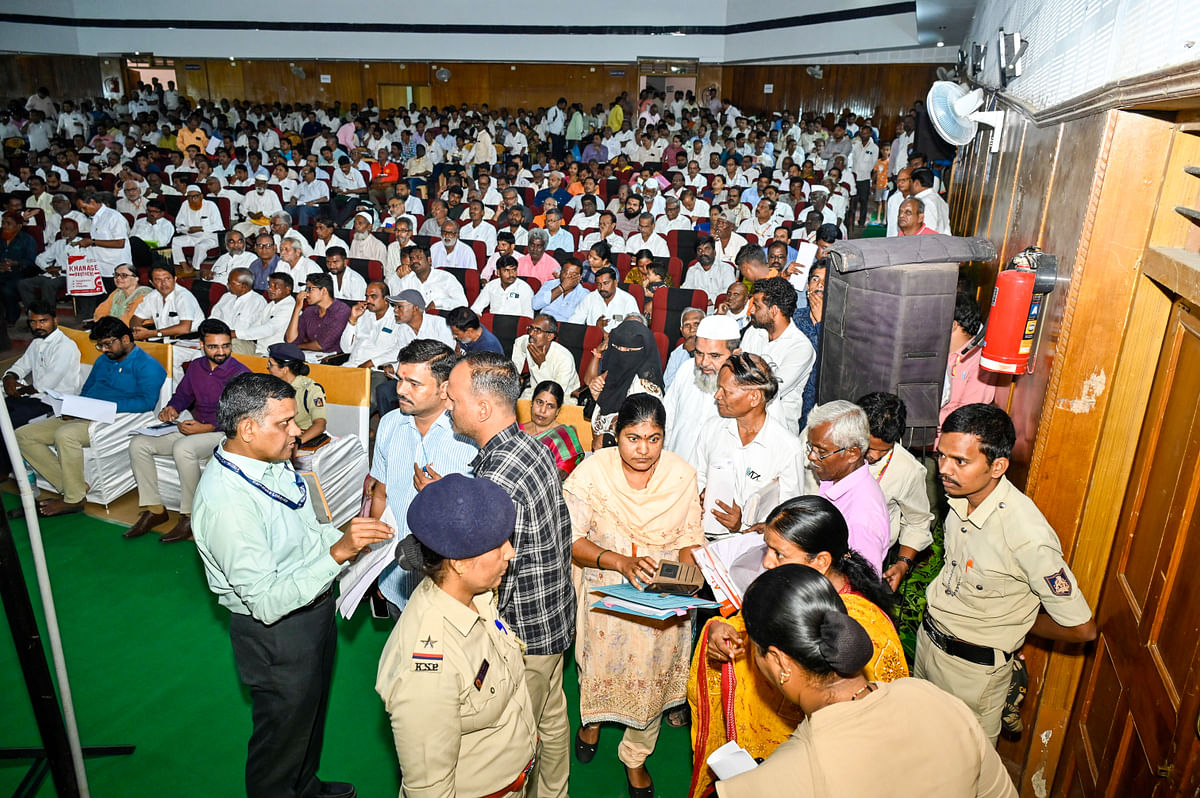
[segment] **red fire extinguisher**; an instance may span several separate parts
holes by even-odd
[[[990,371],[1010,374],[1025,373],[1034,345],[1038,326],[1044,311],[1047,294],[1053,289],[1056,278],[1057,258],[1031,248],[1014,258],[1012,267],[999,273],[994,290],[990,313],[988,317],[985,343],[980,362],[981,367]]]

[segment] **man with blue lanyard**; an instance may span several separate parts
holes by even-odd
[[[352,784],[320,781],[317,777],[336,640],[332,586],[343,565],[372,543],[391,538],[390,527],[372,518],[354,518],[345,534],[317,519],[304,482],[288,465],[300,432],[294,421],[296,407],[293,388],[281,379],[266,374],[246,373],[231,379],[217,404],[217,426],[227,435],[199,482],[193,508],[193,530],[210,588],[231,614],[230,635],[239,677],[252,693],[254,725],[248,748],[245,781],[247,795],[286,798],[355,798]]]

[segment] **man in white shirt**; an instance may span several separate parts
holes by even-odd
[[[418,244],[412,244],[403,253],[409,257],[411,271],[397,282],[401,293],[411,289],[417,291],[423,298],[422,311],[427,308],[435,309],[442,313],[468,304],[464,289],[455,276],[441,269],[434,269],[431,264],[429,250]],[[452,337],[447,345],[454,346]]]
[[[138,306],[130,324],[135,340],[142,340],[180,336],[195,330],[205,317],[197,301],[190,291],[177,284],[174,266],[160,262],[151,269],[150,281],[156,290],[148,294]]]
[[[699,430],[695,454],[698,489],[709,489],[705,503],[715,524],[704,518],[708,539],[718,539],[739,533],[762,521],[781,500],[803,493],[801,443],[797,434],[769,415],[767,408],[779,389],[769,364],[761,355],[739,352],[731,356],[719,371],[715,402],[720,418],[708,420]]]
[[[379,262],[382,267],[387,258],[387,249],[385,243],[375,236],[372,230],[372,218],[369,213],[360,211],[355,216],[352,223],[352,235],[348,255],[352,259],[360,259]]]
[[[497,279],[489,280],[482,288],[471,308],[477,315],[487,312],[497,315],[512,315],[533,317],[532,304],[533,292],[530,285],[517,277],[517,260],[509,255],[498,259],[496,266]]]
[[[710,304],[714,304],[719,296],[726,291],[727,286],[736,278],[736,272],[729,263],[716,260],[714,241],[711,237],[705,236],[697,239],[696,250],[697,261],[688,268],[681,287],[685,289],[700,290],[705,292]]]
[[[779,382],[779,395],[767,410],[790,431],[799,435],[799,423],[803,413],[803,391],[816,359],[816,353],[808,338],[791,321],[797,302],[796,289],[782,276],[755,281],[750,306],[751,327],[742,337],[742,351],[761,355],[767,360]]]
[[[198,185],[193,184],[187,187],[186,199],[176,216],[176,235],[171,243],[173,263],[180,267],[187,266],[187,261],[183,251],[185,247],[193,247],[192,264],[194,272],[200,272],[209,250],[218,247],[217,233],[224,228],[219,211],[214,202],[204,199],[201,189]]]
[[[279,211],[271,217],[271,232],[277,248],[281,247],[283,239],[290,239],[296,242],[305,257],[311,257],[313,249],[305,236],[291,226],[292,216],[286,211]]]
[[[723,215],[716,217],[716,229],[713,236],[714,251],[716,260],[732,265],[738,253],[748,242],[744,237],[734,231],[734,223]]]
[[[394,240],[388,244],[386,252],[386,260],[384,264],[384,278],[388,285],[390,293],[399,293],[398,281],[403,276],[399,272],[404,262],[403,251],[412,244],[413,227],[408,218],[400,218],[393,228]],[[408,271],[407,266],[402,267],[405,275]]]
[[[613,328],[628,315],[641,312],[635,299],[627,292],[619,288],[617,271],[610,266],[600,270],[596,276],[595,291],[591,292],[579,303],[570,319],[570,323],[600,326],[607,330]]]
[[[293,295],[294,285],[289,274],[277,272],[272,274],[268,282],[266,307],[262,309],[259,317],[233,330],[233,351],[240,354],[256,354],[260,356],[267,356],[269,347],[274,344],[283,342],[296,302]]]
[[[324,257],[329,247],[337,247],[347,252],[350,246],[337,235],[334,221],[330,217],[322,216],[315,219],[313,226],[314,240],[312,255]]]
[[[340,347],[348,356],[345,365],[349,367],[361,367],[381,370],[384,366],[395,362],[399,347],[399,324],[394,317],[388,302],[386,283],[372,282],[367,287],[364,300],[352,306],[349,318],[341,336]],[[382,371],[379,378],[372,374],[372,386],[383,381]]]
[[[587,251],[596,243],[602,240],[608,244],[612,254],[622,254],[627,251],[625,239],[617,232],[616,227],[617,218],[615,213],[607,210],[599,214],[599,230],[589,233],[582,238],[579,245],[581,250]]]
[[[441,240],[433,243],[430,248],[432,266],[436,269],[445,268],[451,268],[477,270],[478,264],[473,250],[470,245],[459,242],[459,225],[456,221],[447,219],[441,226]],[[439,306],[439,309],[450,309]]]
[[[899,397],[891,393],[875,392],[859,398],[856,403],[867,415],[870,432],[866,461],[871,474],[878,483],[887,503],[890,531],[889,546],[899,545],[896,562],[884,571],[883,577],[895,592],[904,578],[912,570],[914,557],[932,543],[931,525],[934,519],[926,487],[926,467],[900,443],[906,428],[906,407]]]
[[[765,247],[767,243],[772,239],[774,230],[778,226],[780,219],[775,212],[777,206],[775,202],[769,199],[763,198],[757,203],[754,217],[743,221],[736,232],[743,234],[753,234],[758,244]]]
[[[66,286],[66,271],[70,258],[85,257],[86,251],[72,243],[79,235],[77,223],[73,218],[63,218],[60,225],[60,237],[52,242],[44,251],[36,256],[35,263],[42,273],[19,280],[17,287],[22,303],[29,307],[36,299],[48,303],[53,308],[56,302],[57,292]]]
[[[589,194],[585,194],[580,197],[579,209],[571,219],[570,226],[578,229],[581,233],[599,229],[600,217],[597,211],[597,198]]]
[[[292,280],[297,292],[304,290],[305,282],[309,274],[321,273],[322,269],[312,260],[304,256],[298,243],[292,237],[285,237],[282,241],[279,248],[279,256],[280,260],[276,267],[279,272],[286,273]]]
[[[719,370],[740,345],[740,329],[730,317],[715,315],[702,319],[697,329],[697,339],[690,369],[682,370],[667,389],[663,401],[666,410],[665,447],[679,455],[696,467],[695,449],[698,438],[697,433],[711,419],[717,418],[717,409],[714,398]]]
[[[951,235],[948,204],[936,192],[934,188],[934,175],[932,170],[923,167],[912,170],[911,181],[913,196],[917,199],[922,200],[925,206],[925,225],[940,234]]]
[[[244,195],[242,206],[242,210],[247,220],[238,224],[233,228],[248,236],[267,228],[273,215],[283,210],[278,196],[275,191],[268,188],[268,178],[257,176],[255,182],[255,188]]]
[[[655,258],[670,258],[669,249],[665,240],[655,232],[655,217],[649,213],[642,213],[638,220],[637,231],[628,237],[625,244],[625,251],[634,254],[644,249],[649,250]]]
[[[225,251],[208,269],[202,269],[201,276],[203,280],[225,283],[234,269],[239,268],[244,268],[248,270],[257,258],[256,254],[247,250],[245,236],[237,230],[230,230],[225,235]]]
[[[438,340],[454,348],[455,342],[449,327],[443,317],[426,312],[427,308],[420,292],[413,289],[405,289],[398,294],[389,296],[388,300],[393,307],[395,320],[400,326],[398,333],[399,346],[402,347],[412,340],[419,338]]]
[[[666,199],[664,215],[658,218],[654,228],[656,233],[665,239],[670,231],[675,230],[691,231],[693,227],[692,221],[681,213],[681,201],[673,196]]]
[[[898,219],[900,205],[912,195],[911,169],[904,167],[896,174],[896,190],[888,197],[886,205],[887,237],[895,237],[900,234]]]
[[[326,253],[326,268],[333,280],[335,298],[355,302],[364,301],[366,296],[367,282],[357,271],[349,267],[348,260],[345,252],[339,247],[330,247]]]
[[[316,168],[312,166],[306,166],[301,172],[302,182],[297,186],[293,196],[293,204],[287,209],[298,225],[306,225],[321,212],[322,208],[329,200],[329,186],[324,180],[317,180]]]
[[[145,214],[148,200],[143,194],[141,184],[133,180],[128,180],[123,185],[122,196],[117,199],[116,204],[117,211],[128,214],[135,219]]]
[[[460,238],[465,241],[480,241],[484,243],[485,251],[489,258],[495,251],[497,230],[495,226],[484,220],[484,204],[479,200],[472,200],[468,206],[468,216],[469,222],[461,227],[459,231]]]
[[[21,357],[8,369],[3,378],[6,405],[14,428],[19,427],[38,417],[51,414],[51,407],[35,398],[34,394],[53,390],[65,394],[78,394],[81,384],[80,365],[81,355],[77,345],[58,328],[54,304],[35,299],[27,305],[29,326],[33,337]],[[8,465],[7,454],[0,451],[0,472]]]
[[[558,321],[548,314],[539,314],[534,319],[526,335],[518,337],[514,343],[512,360],[526,387],[521,395],[520,399],[532,399],[533,389],[543,381],[554,381],[562,387],[566,404],[575,404],[572,394],[580,388],[577,363],[570,351],[556,341],[559,327]],[[523,377],[528,372],[528,381]]]
[[[267,306],[266,298],[253,290],[254,276],[247,267],[236,267],[228,275],[226,283],[227,291],[212,308],[210,317],[222,321],[232,330],[248,327],[257,321],[263,314]]]

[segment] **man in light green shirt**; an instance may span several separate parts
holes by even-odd
[[[217,421],[226,438],[198,483],[191,524],[210,588],[231,614],[230,634],[239,676],[252,693],[254,726],[246,764],[246,794],[328,798],[354,798],[356,791],[351,784],[320,781],[317,776],[336,638],[332,584],[345,563],[371,544],[391,537],[390,527],[375,519],[355,518],[345,533],[317,520],[304,482],[288,465],[300,432],[294,421],[296,406],[293,387],[271,375],[246,373],[229,381],[218,404]]]

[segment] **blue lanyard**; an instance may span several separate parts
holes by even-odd
[[[299,500],[292,500],[273,490],[244,473],[237,465],[223,457],[218,448],[214,450],[214,457],[221,465],[238,475],[251,485],[269,497],[294,510],[301,508],[305,504],[307,497],[307,489],[303,478],[297,473],[293,471],[296,486],[300,494]]]

